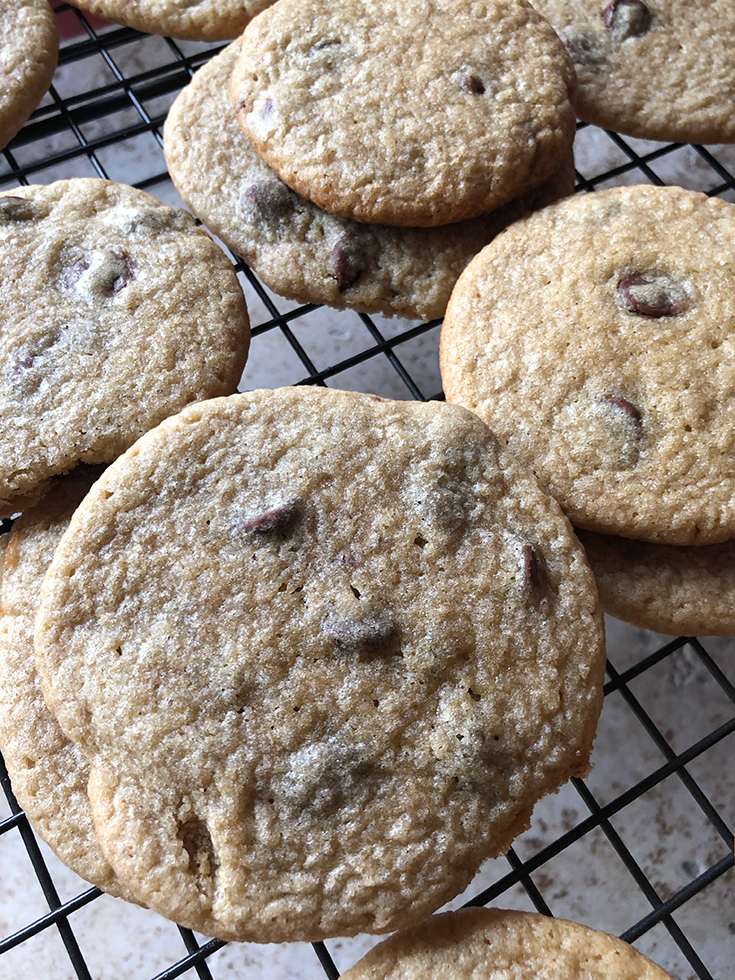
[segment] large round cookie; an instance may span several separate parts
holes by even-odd
[[[618,618],[643,628],[676,636],[718,635],[735,636],[735,541],[696,547],[660,545],[579,530],[579,537],[584,546],[592,567],[605,611]]]
[[[595,587],[583,553],[557,506],[514,461],[500,453],[491,432],[470,412],[440,403],[391,402],[365,395],[304,387],[251,393],[194,405],[149,433],[107,470],[73,518],[44,582],[36,635],[37,668],[61,725],[91,758],[89,793],[100,844],[119,876],[145,904],[208,935],[268,942],[387,931],[418,920],[465,887],[484,857],[502,852],[527,824],[536,799],[586,770],[601,700],[604,645]]]
[[[432,319],[443,315],[451,289],[470,259],[510,222],[533,209],[574,192],[574,169],[571,151],[561,169],[536,190],[488,215],[436,229],[400,228],[362,224],[332,215],[291,191],[259,157],[236,123],[227,85],[241,45],[236,42],[201,68],[191,83],[179,95],[168,116],[164,132],[164,150],[169,171],[179,193],[195,214],[256,271],[262,280],[276,292],[304,303],[320,303],[372,313]]]
[[[343,980],[496,980],[646,980],[673,980],[669,974],[631,946],[617,938],[571,921],[530,913],[490,908],[467,908],[459,911],[433,916],[419,925],[382,941],[343,976]]]
[[[735,306],[735,205],[679,188],[633,186],[571,197],[509,227],[470,264],[452,293],[441,339],[442,374],[447,398],[477,412],[535,472],[575,524],[592,530],[673,545],[713,543],[735,537]]]
[[[321,207],[350,219],[379,224],[417,226],[441,225],[487,213],[542,182],[559,168],[571,145],[576,125],[571,98],[576,83],[568,56],[552,28],[523,0],[491,0],[470,4],[460,0],[353,0],[336,5],[314,0],[281,0],[250,24],[243,35],[240,58],[232,77],[232,94],[239,123],[261,156],[291,188]]]
[[[532,0],[535,7],[557,29],[574,62],[579,82],[578,112],[581,119],[637,137],[669,141],[715,143],[735,141],[735,116],[731,108],[735,99],[735,63],[732,54],[735,43],[735,8],[730,0],[610,0]]]
[[[275,0],[137,0],[133,4],[127,0],[72,0],[74,5],[97,16],[149,33],[196,41],[214,41],[227,40],[237,37],[254,17]]]
[[[112,894],[128,897],[97,845],[87,793],[89,763],[74,743],[66,739],[43,699],[35,669],[33,634],[41,581],[73,513],[99,473],[83,469],[55,481],[47,497],[17,520],[8,536],[0,540],[5,549],[0,556],[0,743],[15,795],[36,830],[62,860],[81,877]]]
[[[5,0],[0,6],[0,149],[6,146],[24,124],[48,89],[57,63],[58,47],[58,33],[54,16],[46,0]]]
[[[234,392],[247,356],[249,329],[245,299],[230,261],[186,211],[167,207],[143,191],[101,180],[81,179],[21,188],[0,196],[0,302],[3,312],[0,359],[0,516],[19,510],[50,476],[69,470],[77,462],[99,463],[113,460],[147,430],[191,401]]]

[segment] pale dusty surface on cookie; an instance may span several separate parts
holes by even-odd
[[[64,736],[42,697],[35,668],[33,630],[42,579],[73,512],[100,473],[84,470],[55,481],[46,499],[16,521],[0,556],[0,744],[16,798],[37,832],[69,867],[83,878],[116,896],[124,891],[97,845],[87,791],[89,764],[78,748]]]
[[[520,458],[532,465],[543,486],[558,499],[573,523],[591,530],[669,544],[712,544],[735,536],[735,398],[735,205],[677,188],[634,186],[570,198],[522,220],[504,232],[467,267],[450,299],[441,339],[442,376],[448,400],[475,410]]]
[[[114,459],[148,429],[194,400],[233,393],[248,355],[249,327],[244,296],[230,261],[186,211],[167,207],[143,191],[101,180],[81,179],[16,189],[0,196],[0,304],[4,313],[0,341],[0,514],[10,514],[49,477],[69,470],[76,462],[101,463]]]
[[[735,118],[732,107],[735,96],[735,6],[728,0],[617,0],[532,0],[534,6],[558,30],[573,60],[579,81],[578,112],[581,119],[634,136],[667,141],[718,143],[735,141]]]
[[[418,926],[392,936],[374,948],[352,968],[343,974],[344,980],[497,980],[647,980],[673,980],[669,974],[631,946],[615,937],[568,920],[552,918],[533,913],[481,908],[471,908],[434,916]]]
[[[432,319],[442,316],[452,287],[470,259],[504,227],[523,214],[574,192],[574,171],[571,150],[562,168],[537,189],[491,214],[440,228],[399,228],[358,223],[326,212],[289,189],[256,153],[236,122],[229,94],[229,80],[240,46],[238,41],[201,68],[190,85],[181,92],[170,111],[164,131],[164,149],[171,178],[188,206],[214,233],[246,261],[273,290],[291,299],[374,313]]]
[[[570,101],[576,83],[570,61],[555,33],[524,0],[390,0],[354,0],[335,6],[316,0],[281,0],[245,29],[239,61],[232,78],[232,94],[239,124],[263,158],[292,189],[330,211],[361,221],[391,225],[434,226],[477,216],[499,207],[526,189],[536,187],[559,168],[574,138],[574,111]]]
[[[313,387],[251,393],[193,406],[145,436],[107,471],[73,519],[46,578],[36,633],[37,664],[60,723],[91,758],[90,796],[99,839],[112,866],[142,902],[206,934],[266,942],[387,931],[418,920],[465,887],[484,857],[503,851],[527,824],[535,799],[585,770],[600,706],[605,643],[593,580],[581,549],[555,503],[541,493],[532,477],[500,452],[488,428],[464,410],[438,403],[405,403]]]
[[[58,34],[54,16],[46,0],[5,0],[0,6],[0,150],[8,143],[24,124],[48,89],[56,66],[58,51]]]
[[[671,546],[654,544],[580,530],[579,536],[592,566],[605,612],[642,628],[676,636],[735,636],[735,541],[703,546]]]
[[[229,40],[238,36],[255,16],[272,4],[275,0],[137,0],[133,3],[126,0],[73,0],[74,6],[99,16],[145,32],[188,40],[211,41]]]

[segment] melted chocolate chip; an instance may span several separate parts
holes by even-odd
[[[641,424],[642,420],[641,414],[637,407],[626,399],[619,396],[607,396],[599,400],[604,403],[609,404],[618,409],[630,418],[636,423]]]
[[[462,77],[460,81],[460,90],[476,95],[481,95],[485,93],[485,87],[480,78],[470,72],[466,72]]]
[[[156,207],[141,206],[136,208],[130,207],[122,207],[114,208],[105,219],[111,224],[128,233],[142,229],[155,231],[171,229],[181,230],[191,228],[196,224],[193,216],[183,209],[162,206]]]
[[[33,202],[27,199],[20,197],[7,195],[9,196],[0,196],[0,223],[5,223],[25,221],[31,220],[39,216],[38,211]]]
[[[83,257],[69,267],[64,277],[65,286],[89,292],[94,295],[109,297],[116,295],[135,277],[131,259],[126,251],[108,249],[99,251]]]
[[[363,262],[360,254],[349,239],[343,238],[338,241],[332,249],[331,260],[333,270],[340,293],[342,293],[356,282],[363,273]]]
[[[613,36],[618,40],[622,40],[643,35],[650,29],[652,17],[650,10],[642,0],[612,0],[603,11],[603,18],[605,25]]]
[[[654,272],[635,272],[622,277],[617,284],[617,293],[622,304],[627,311],[638,316],[650,318],[672,317],[682,315],[690,309],[692,301],[682,285],[669,274]]]
[[[300,510],[301,503],[299,498],[294,497],[277,506],[256,514],[250,515],[236,525],[240,531],[258,534],[267,534],[273,532],[282,532],[287,529],[297,516]]]
[[[293,213],[298,197],[284,183],[274,180],[255,183],[247,187],[244,192],[245,199],[254,205],[260,217],[267,220],[284,218],[289,216]]]
[[[361,618],[328,614],[322,622],[322,629],[325,635],[336,642],[338,646],[348,650],[361,651],[375,651],[379,653],[378,648],[384,647],[396,638],[397,626],[393,615],[388,609],[376,614],[367,614]]]
[[[522,559],[523,583],[536,592],[540,591],[542,582],[541,577],[541,572],[536,554],[533,548],[530,544],[524,544],[521,553]]]

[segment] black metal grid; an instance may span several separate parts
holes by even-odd
[[[533,826],[507,855],[507,873],[496,873],[491,885],[462,897],[467,904],[503,903],[510,895],[543,913],[566,914],[563,892],[554,892],[552,869],[558,859],[577,861],[575,847],[591,842],[592,855],[603,837],[620,860],[623,877],[594,884],[614,907],[626,873],[639,901],[617,915],[621,937],[635,943],[663,928],[676,949],[681,977],[724,980],[735,978],[735,882],[733,850],[734,806],[730,788],[709,777],[732,764],[735,747],[735,649],[708,649],[696,639],[678,638],[641,657],[623,648],[624,667],[609,663],[605,707],[616,697],[635,722],[633,755],[641,754],[633,780],[596,785],[594,775],[567,788],[586,815],[562,826],[540,841]],[[55,4],[64,40],[52,91],[0,158],[0,189],[69,176],[100,176],[130,182],[166,200],[175,200],[161,151],[161,130],[169,104],[199,66],[224,45],[202,45],[155,38],[112,25],[98,25],[67,4]],[[263,349],[274,383],[327,383],[419,399],[441,397],[435,360],[439,322],[410,324],[350,313],[337,314],[349,327],[348,351],[337,343],[330,358],[311,354],[304,326],[319,308],[287,303],[273,296],[243,264],[235,260],[255,312],[252,355]],[[581,125],[577,144],[578,190],[588,190],[620,183],[677,183],[735,200],[735,147],[689,147],[624,138]],[[0,977],[36,977],[5,965],[19,946],[56,929],[66,951],[47,980],[96,980],[100,976],[118,976],[116,964],[99,972],[89,965],[75,933],[75,916],[101,897],[98,889],[83,886],[71,899],[62,899],[43,850],[13,796],[1,759],[0,774],[10,816],[0,822],[0,844],[17,834],[49,910],[0,938]],[[656,791],[676,795],[676,785],[715,842],[702,865],[680,856],[686,882],[664,879],[618,822]],[[696,669],[715,708],[699,721],[698,737],[685,746],[678,744],[692,705],[683,686],[677,717],[658,717],[644,703],[662,685],[661,670]],[[226,945],[180,928],[181,952],[165,968],[147,967],[144,976],[168,980],[185,975],[208,980],[221,976],[215,954]],[[679,914],[714,887],[718,903],[730,903],[721,935],[708,933],[706,920],[692,936],[688,918]],[[340,942],[315,943],[315,974],[335,978],[355,960]],[[603,748],[624,767],[624,750],[605,732]],[[246,961],[229,968],[227,976],[248,977]],[[92,90],[79,90],[80,80],[93,79]],[[629,642],[639,641],[643,631],[629,631]],[[130,153],[130,147],[146,139],[150,145]],[[136,942],[133,926],[126,942],[133,948]],[[8,867],[0,863],[0,890]],[[124,173],[128,159],[134,159],[131,176]],[[3,521],[0,534],[12,523]]]

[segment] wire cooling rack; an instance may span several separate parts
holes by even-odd
[[[618,934],[653,957],[681,980],[735,980],[735,880],[733,850],[735,799],[735,641],[664,638],[610,622],[607,694],[590,778],[573,782],[538,805],[531,828],[505,857],[487,863],[470,889],[451,904],[495,904],[568,917]],[[89,980],[163,978],[337,977],[377,940],[373,937],[276,947],[230,944],[199,937],[150,913],[102,895],[66,870],[35,835],[15,800],[3,764],[0,771],[5,797],[0,812],[0,980]],[[202,45],[148,36],[89,18],[64,4],[55,5],[63,44],[53,87],[27,125],[0,156],[0,189],[74,176],[99,176],[134,184],[170,203],[178,203],[161,152],[161,130],[170,103],[196,70],[223,45]],[[439,323],[396,321],[286,302],[272,294],[243,263],[235,262],[250,302],[254,342],[242,386],[318,383],[371,391],[395,398],[441,398],[437,355]],[[624,183],[676,183],[735,201],[735,147],[682,146],[634,140],[580,125],[575,151],[579,191]]]

